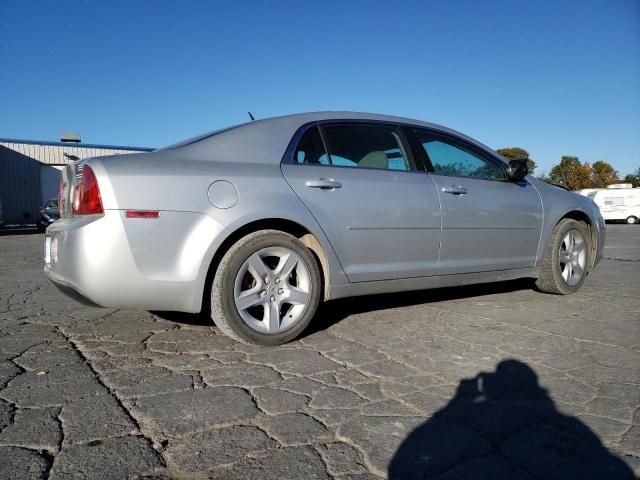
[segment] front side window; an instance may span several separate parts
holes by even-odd
[[[381,169],[403,171],[416,170],[404,148],[400,129],[392,126],[381,125],[359,124],[350,124],[327,125],[321,127],[329,151],[331,164],[337,166]]]
[[[446,175],[469,177],[496,180],[506,180],[506,175],[503,169],[488,160],[483,158],[469,149],[455,143],[426,130],[415,129],[414,131],[417,137],[433,167],[435,173]]]

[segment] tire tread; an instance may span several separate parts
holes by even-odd
[[[588,272],[588,268],[590,263],[590,250],[591,244],[589,232],[586,223],[572,219],[566,218],[560,221],[555,227],[545,251],[543,259],[540,273],[535,282],[536,287],[542,292],[559,295],[564,295],[571,294],[578,290],[582,284]],[[580,230],[583,234],[585,239],[587,252],[587,259],[585,271],[582,280],[574,287],[568,286],[562,279],[556,267],[556,254],[558,237],[565,234],[563,232],[573,228]]]
[[[236,255],[250,243],[258,241],[267,236],[278,236],[288,242],[292,241],[299,244],[304,250],[308,249],[296,237],[283,231],[270,229],[256,231],[243,237],[230,247],[221,260],[215,274],[211,289],[211,316],[214,322],[224,334],[236,341],[247,344],[262,345],[277,345],[293,340],[305,329],[300,330],[294,326],[290,330],[277,334],[269,335],[270,339],[265,340],[264,334],[255,334],[254,338],[242,334],[233,323],[232,312],[226,312],[224,302],[218,301],[215,297],[217,293],[224,291],[224,283],[226,276],[230,275],[230,263],[234,261]],[[313,265],[307,266],[314,271],[310,273],[317,278],[315,288],[320,289],[320,275],[318,266],[313,255],[309,253]],[[315,305],[311,305],[312,316],[319,300],[316,300]],[[263,341],[257,340],[263,337]]]

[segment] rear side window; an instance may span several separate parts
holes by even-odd
[[[433,167],[435,173],[448,175],[497,180],[506,180],[506,174],[503,169],[463,145],[426,130],[415,129],[415,133]]]
[[[364,124],[338,124],[321,126],[329,153],[331,165],[359,168],[370,168],[403,171],[415,170],[415,167],[405,149],[402,139],[402,134],[399,128],[392,126]]]
[[[294,153],[294,161],[299,164],[318,164],[327,165],[329,164],[329,160],[325,150],[324,145],[317,126],[313,126],[306,131],[301,138]]]

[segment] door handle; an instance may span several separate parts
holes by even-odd
[[[306,186],[311,188],[330,189],[334,189],[342,187],[341,183],[335,180],[327,178],[323,178],[315,180],[306,180]]]
[[[466,188],[459,185],[450,185],[452,186],[442,188],[442,192],[447,193],[449,193],[455,195],[463,195],[468,193],[467,189]]]

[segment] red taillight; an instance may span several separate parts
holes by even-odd
[[[82,172],[82,176],[81,183],[74,188],[73,211],[74,215],[83,215],[100,214],[104,213],[97,181],[94,173],[88,165],[84,165]]]

